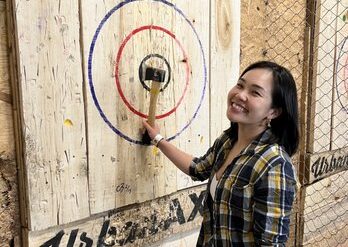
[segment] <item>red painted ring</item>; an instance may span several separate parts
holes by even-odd
[[[147,118],[149,116],[135,109],[126,98],[121,87],[119,77],[119,66],[123,50],[126,44],[131,38],[133,36],[137,33],[144,30],[148,29],[152,29],[162,31],[172,37],[176,42],[179,46],[184,56],[184,60],[186,61],[186,83],[183,94],[177,103],[174,108],[165,113],[160,115],[156,115],[155,119],[160,119],[166,117],[170,115],[177,110],[178,107],[181,103],[186,93],[188,87],[190,70],[189,64],[186,52],[184,51],[183,47],[179,41],[178,41],[173,33],[163,27],[151,25],[147,25],[138,28],[132,31],[124,40],[121,44],[116,57],[115,74],[116,87],[121,98],[127,107],[134,113],[139,116],[143,118]]]

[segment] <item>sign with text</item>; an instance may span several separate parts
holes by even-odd
[[[136,246],[141,246],[146,243],[152,243],[172,234],[182,232],[196,228],[200,226],[205,195],[205,184],[194,189],[180,192],[138,205],[131,209],[119,210],[112,210],[103,215],[89,219],[83,222],[55,228],[48,231],[44,231],[30,232],[30,242],[29,246],[52,247],[56,247],[65,246],[69,247],[78,246],[123,246],[133,244]]]
[[[348,147],[343,148],[335,150],[311,155],[309,159],[310,159],[310,163],[309,170],[310,173],[309,178],[309,184],[321,179],[332,175],[337,173],[348,169]]]

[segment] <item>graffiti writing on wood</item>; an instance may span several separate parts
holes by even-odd
[[[310,169],[311,173],[314,178],[313,180],[317,180],[319,179],[335,173],[341,171],[348,169],[348,155],[347,153],[345,154],[338,154],[340,155],[335,154],[319,156],[311,165]]]
[[[206,193],[203,190],[198,197],[196,193],[189,194],[193,208],[188,218],[186,219],[182,208],[180,202],[179,198],[172,199],[169,204],[169,215],[161,219],[157,211],[152,212],[150,215],[142,216],[142,220],[136,219],[132,221],[125,222],[123,226],[119,227],[116,227],[110,224],[110,219],[105,220],[101,226],[99,235],[94,239],[85,232],[78,229],[74,229],[67,233],[63,230],[59,231],[54,237],[44,243],[39,247],[60,247],[64,245],[60,244],[67,241],[62,241],[64,236],[68,236],[67,247],[72,247],[76,244],[80,244],[79,246],[91,247],[95,242],[97,247],[106,246],[122,246],[128,243],[131,243],[139,239],[143,239],[161,232],[168,230],[175,221],[180,225],[181,225],[194,220],[198,214],[202,215],[203,211],[203,201]]]
[[[132,190],[131,185],[123,183],[122,183],[116,186],[116,192],[118,193],[122,193],[131,194]]]

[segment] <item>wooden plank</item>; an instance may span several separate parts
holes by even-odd
[[[18,185],[19,213],[21,233],[15,241],[15,246],[21,246],[25,247],[28,246],[28,227],[29,223],[28,196],[28,179],[24,162],[23,147],[24,143],[21,125],[22,127],[22,109],[20,99],[20,95],[18,65],[19,58],[18,41],[18,33],[16,32],[15,15],[15,6],[13,1],[6,1],[6,4],[8,36],[9,68],[10,81],[11,85],[13,102],[13,121],[14,137],[13,141],[15,144],[15,151],[18,173],[17,179]]]
[[[309,184],[310,184],[323,178],[328,177],[334,174],[348,169],[348,147],[346,147],[341,149],[337,149],[333,151],[324,152],[311,155],[309,155],[310,165],[309,164],[310,171]]]
[[[210,22],[209,15],[212,10],[210,6],[210,1],[199,1],[191,2],[180,0],[180,5],[185,12],[185,14],[190,21],[192,27],[189,26],[187,21],[181,20],[181,24],[175,26],[176,33],[180,35],[180,39],[186,48],[189,65],[191,73],[189,81],[189,86],[182,105],[178,110],[172,120],[168,119],[163,120],[165,125],[175,122],[177,123],[170,128],[174,127],[177,133],[182,132],[172,143],[182,149],[195,156],[203,155],[209,147],[211,140],[209,128],[209,121],[211,114],[209,111],[210,103],[209,86],[211,85],[210,76],[210,51],[209,38],[211,34],[209,30]],[[176,169],[176,174],[177,191],[201,183],[199,182],[193,182],[189,176]],[[189,121],[192,121],[186,130],[181,132],[183,127],[187,125]]]
[[[76,1],[42,2],[23,1],[18,0],[14,2],[17,43],[19,75],[18,87],[20,105],[23,110],[22,117],[23,121],[21,126],[24,137],[24,159],[28,181],[28,211],[30,211],[28,227],[31,230],[37,230],[73,221],[89,216],[88,197],[86,143],[84,119],[84,107],[79,39],[79,29],[78,6]]]
[[[337,17],[336,40],[335,59],[336,57],[335,72],[333,93],[334,95],[333,101],[332,140],[332,150],[348,146],[348,122],[347,124],[348,116],[348,1],[344,0],[337,3],[338,13]]]
[[[183,233],[191,230],[196,229],[200,226],[202,218],[201,213],[202,207],[202,201],[205,191],[205,185],[175,193],[171,195],[156,199],[150,202],[140,204],[130,209],[126,209],[121,211],[116,210],[112,211],[92,217],[87,220],[64,226],[52,228],[44,231],[30,232],[30,246],[36,247],[61,246],[80,246],[84,245],[89,246],[144,246],[164,239],[178,233]]]
[[[186,232],[178,234],[176,234],[167,239],[162,240],[151,245],[148,247],[164,247],[171,246],[190,247],[195,246],[199,235],[199,229],[195,229],[189,232],[186,231]]]
[[[321,152],[330,150],[331,138],[330,139],[331,129],[331,121],[332,111],[331,107],[332,103],[332,90],[335,60],[335,44],[334,39],[336,32],[336,27],[337,9],[335,0],[322,0],[318,6],[317,19],[318,28],[315,36],[317,48],[314,50],[316,59],[314,62],[314,77],[315,82],[312,89],[312,118],[309,132],[310,136],[308,151],[311,153]]]
[[[171,77],[165,90],[159,95],[157,115],[161,116],[157,121],[161,128],[161,133],[183,149],[188,145],[193,146],[195,152],[204,152],[208,145],[209,132],[201,123],[209,119],[209,112],[202,110],[208,107],[208,96],[202,97],[204,85],[207,89],[206,81],[208,64],[207,60],[209,33],[205,32],[208,25],[209,8],[201,8],[202,5],[209,6],[207,1],[175,1],[175,5],[165,1],[132,1],[117,4],[113,1],[90,1],[81,2],[82,13],[85,73],[88,81],[87,89],[87,100],[89,171],[90,204],[92,213],[102,212],[117,207],[152,199],[175,191],[182,186],[177,185],[178,170],[156,149],[141,145],[142,129],[141,121],[146,117],[149,106],[149,94],[141,83],[139,77],[139,67],[144,59],[146,64],[164,69],[169,74],[168,66],[163,60],[167,61],[171,69]],[[152,55],[158,53],[162,58]],[[204,143],[197,145],[203,139]]]
[[[211,2],[212,6],[211,41],[211,83],[210,90],[211,98],[210,102],[211,119],[209,124],[211,131],[212,141],[221,134],[223,130],[227,129],[230,125],[230,123],[226,116],[227,104],[227,95],[229,91],[236,83],[239,77],[240,51],[240,34],[241,2],[239,1],[220,0]]]
[[[87,114],[86,121],[88,132],[88,146],[89,182],[89,202],[92,214],[112,209],[116,206],[116,167],[121,164],[117,155],[118,151],[119,143],[116,138],[113,137],[112,132],[107,131],[103,126],[104,122],[100,118],[93,104],[93,99],[91,98],[90,90],[87,86],[85,89],[87,96],[86,100],[87,106]],[[94,33],[103,17],[114,5],[110,1],[81,1],[80,6],[80,11],[81,15],[84,64],[84,69],[86,84],[88,79],[88,57]],[[107,28],[104,35],[102,33],[100,39],[103,43],[97,41],[95,49],[99,59],[93,59],[93,67],[98,69],[93,70],[93,75],[102,83],[113,79],[114,61],[116,46],[122,39],[117,37],[118,29],[115,34]],[[96,83],[95,89],[102,88],[101,106],[102,105],[111,109],[107,116],[111,119],[116,119],[117,106],[116,95],[113,85],[103,88]],[[113,24],[116,29],[120,26],[116,20]],[[102,71],[97,68],[103,67]]]
[[[0,139],[0,156],[4,159],[14,159],[14,140],[13,124],[12,103],[12,98],[10,86],[9,63],[8,45],[7,40],[8,42],[6,23],[6,13],[5,2],[0,2],[0,120],[1,124]]]
[[[12,94],[10,86],[9,57],[7,27],[6,19],[7,15],[6,8],[6,4],[4,1],[0,1],[0,121],[1,125],[0,138],[0,211],[1,218],[0,223],[0,243],[4,245],[10,245],[11,241],[18,243],[20,233],[19,214],[18,192],[17,163],[15,155],[14,126],[12,108]]]
[[[308,135],[306,131],[310,122],[310,119],[306,117],[312,113],[308,108],[306,103],[311,102],[311,94],[307,94],[311,89],[309,81],[312,76],[312,70],[309,62],[312,58],[313,54],[308,53],[313,47],[311,39],[312,26],[314,25],[315,21],[314,1],[307,1],[304,4],[306,10],[304,20],[306,20],[303,25],[304,25],[303,57],[302,76],[300,87],[301,92],[299,102],[300,125],[299,127],[301,135],[298,149],[299,156],[299,160],[297,168],[298,175],[301,186],[297,193],[296,197],[297,199],[294,207],[297,211],[297,217],[295,223],[294,236],[294,244],[295,246],[303,243],[304,219],[302,216],[305,206],[306,187],[302,186],[308,181],[309,173],[308,164],[305,155],[307,151],[306,146],[306,138]]]

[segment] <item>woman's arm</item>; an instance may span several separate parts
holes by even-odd
[[[168,159],[172,161],[178,168],[186,174],[189,175],[189,168],[193,158],[193,156],[179,149],[169,142],[163,139],[158,143],[158,147],[164,155],[168,157]],[[159,133],[159,129],[157,125],[155,127],[151,127],[146,121],[143,121],[143,125],[147,130],[150,137],[152,140]]]
[[[162,140],[158,145],[158,147],[168,158],[170,160],[182,171],[186,174],[189,175],[189,168],[193,158],[193,156],[186,153],[179,149],[169,142],[165,140]]]

